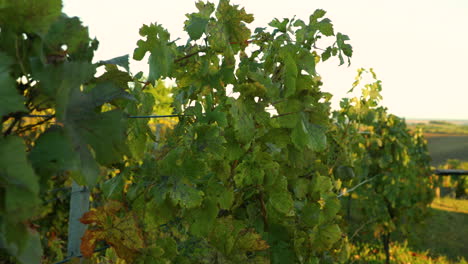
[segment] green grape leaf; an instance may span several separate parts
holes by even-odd
[[[78,156],[78,163],[80,170],[78,174],[72,174],[73,179],[80,185],[93,185],[97,183],[99,176],[100,169],[98,164],[93,156],[91,151],[87,143],[80,135],[73,126],[68,126],[64,128],[66,132],[71,138],[71,142],[74,149]]]
[[[327,224],[329,225],[322,226],[318,226],[314,228],[314,232],[311,233],[311,239],[317,247],[323,249],[321,250],[326,250],[331,248],[335,242],[337,242],[341,237],[341,231],[338,225],[336,224]]]
[[[2,188],[2,198],[4,201],[2,204],[2,220],[0,223],[1,236],[0,234],[0,243],[13,255],[22,263],[35,263],[40,260],[42,253],[39,236],[35,231],[31,229],[26,225],[26,221],[35,215],[40,201],[38,197],[39,189],[38,177],[35,174],[26,156],[26,146],[21,138],[13,136],[9,136],[0,138],[0,179],[4,188]]]
[[[321,56],[322,60],[322,61],[326,61],[327,60],[331,57],[332,49],[331,47],[327,47],[325,51],[323,52]]]
[[[185,183],[177,182],[174,186],[170,191],[169,196],[173,203],[182,207],[187,208],[194,208],[200,206],[203,200],[204,193],[201,191]]]
[[[236,170],[236,174],[234,175],[234,179],[236,183],[237,186],[255,185],[262,184],[263,182],[265,173],[263,169],[257,165],[258,164],[254,162],[251,160],[245,159],[242,163],[237,166]]]
[[[38,179],[33,170],[26,156],[26,147],[23,141],[19,137],[10,136],[0,139],[0,175],[3,181],[9,187],[5,189],[5,200],[4,209],[11,219],[15,219],[19,222],[26,220],[34,214],[35,205],[37,204],[38,200],[37,196],[39,191]]]
[[[207,18],[200,17],[195,14],[190,14],[192,15],[188,15],[189,20],[186,21],[185,28],[189,35],[191,40],[198,40],[202,35],[205,31],[209,19]]]
[[[66,53],[75,57],[80,57],[80,54],[78,54],[81,50],[83,46],[88,46],[90,42],[88,28],[83,26],[79,18],[75,17],[69,17],[63,13],[51,26],[44,38],[44,42],[46,49],[47,55],[56,55],[62,53],[62,45],[66,45]]]
[[[5,243],[2,238],[2,236],[0,233],[0,244],[2,245],[2,249],[6,249],[11,255],[15,256],[18,261],[25,264],[32,263],[40,263],[42,258],[43,253],[41,245],[40,236],[36,231],[28,229],[24,224],[20,224],[16,223],[17,226],[23,230],[19,232],[12,232],[11,226],[7,229],[5,233],[11,233],[9,236],[19,239],[20,237],[24,237],[20,247],[14,244],[10,243]]]
[[[205,199],[201,207],[196,209],[192,214],[193,220],[190,230],[194,235],[199,236],[205,236],[210,232],[218,214],[218,210],[216,201],[211,199]]]
[[[14,59],[4,52],[1,52],[0,50],[0,73],[8,72],[10,67],[10,66],[14,64]]]
[[[76,154],[73,150],[72,144],[65,133],[65,130],[59,126],[52,126],[37,139],[34,146],[31,151],[29,157],[33,166],[38,174],[45,178],[49,177],[60,171],[67,172],[78,171],[79,169],[77,162],[78,158]]]
[[[339,33],[337,33],[336,40],[337,45],[339,50],[339,53],[338,53],[340,61],[340,65],[344,64],[344,59],[342,53],[346,56],[348,57],[348,61],[348,65],[350,65],[350,59],[349,57],[351,57],[353,52],[352,46],[349,44],[348,44],[344,42],[351,39],[346,35]]]
[[[119,174],[114,177],[102,183],[102,189],[103,193],[107,200],[108,199],[121,199],[121,197],[124,191],[125,181],[122,175],[123,174]]]
[[[293,130],[291,136],[292,141],[298,149],[302,149],[304,147],[308,148],[315,151],[320,151],[325,149],[327,144],[326,140],[326,136],[323,130],[318,126],[313,124],[305,123],[303,119],[301,122],[299,122]]]
[[[332,36],[334,35],[334,31],[333,26],[330,19],[326,18],[322,19],[319,22],[319,19],[324,17],[326,13],[327,12],[321,9],[317,9],[309,18],[309,22],[310,26],[319,31],[324,35],[327,36]]]
[[[217,200],[220,208],[225,210],[229,209],[232,205],[234,201],[234,192],[230,189],[226,189],[222,192],[220,193]]]
[[[52,99],[56,102],[56,112],[57,120],[64,126],[66,134],[71,140],[72,148],[78,155],[78,164],[81,169],[79,174],[74,174],[75,180],[82,185],[96,183],[99,173],[98,162],[103,165],[111,164],[122,160],[123,155],[128,152],[125,142],[125,136],[127,120],[121,110],[114,110],[102,113],[96,112],[97,108],[101,107],[104,103],[113,101],[118,98],[127,98],[128,94],[120,88],[109,82],[101,82],[89,89],[81,89],[83,83],[89,82],[93,77],[95,70],[95,66],[86,62],[72,62],[54,66],[47,66],[36,71],[35,75],[41,82],[40,88]]]
[[[228,55],[234,55],[238,49],[232,49],[233,46],[242,49],[247,45],[246,41],[250,38],[251,32],[246,26],[245,23],[251,23],[254,19],[252,14],[247,14],[243,7],[240,11],[237,5],[230,5],[229,0],[220,0],[219,4],[216,11],[216,15],[217,21],[210,21],[208,25],[208,40],[210,45],[215,51],[224,52]]]
[[[216,178],[212,178],[209,183],[208,190],[207,189],[206,195],[210,197],[216,201],[221,209],[225,209],[225,210],[229,209],[232,205],[234,200],[234,192],[232,188],[226,187],[219,183]]]
[[[322,19],[318,24],[317,22],[316,26],[321,33],[326,36],[333,36],[334,34],[333,24],[332,24],[330,19],[324,18],[326,19]]]
[[[314,176],[311,187],[311,192],[326,193],[331,191],[333,187],[333,185],[330,178],[325,176],[317,175],[315,176]]]
[[[323,216],[322,211],[319,204],[317,203],[306,203],[304,207],[302,208],[301,213],[301,220],[308,226],[312,227],[316,226],[322,222],[323,222]]]
[[[290,234],[285,226],[272,223],[269,228],[268,237],[267,241],[270,246],[271,260],[272,263],[287,263],[294,259],[295,255],[291,244],[287,243],[290,241]]]
[[[15,82],[8,72],[0,72],[0,87],[2,87],[0,90],[0,116],[4,116],[10,113],[19,112],[19,111],[24,112],[28,111],[24,105],[24,96],[20,95],[16,88],[16,84]]]
[[[291,139],[292,141],[298,149],[302,149],[310,144],[310,136],[307,129],[305,124],[304,121],[300,121],[293,130],[291,134]]]
[[[84,145],[90,145],[95,153],[97,161],[102,164],[110,164],[116,162],[121,161],[123,154],[127,152],[125,141],[126,126],[127,120],[122,111],[116,110],[100,113],[95,113],[94,109],[100,106],[106,102],[109,102],[117,98],[127,97],[127,95],[123,90],[110,83],[102,83],[95,86],[92,90],[87,93],[83,93],[75,90],[67,107],[65,123],[74,129],[74,134],[80,137],[79,141]]]
[[[56,103],[57,118],[62,121],[65,117],[66,107],[69,103],[72,91],[73,92],[80,89],[81,84],[88,82],[93,78],[96,68],[94,65],[86,62],[67,62],[56,66],[54,65],[48,65],[44,67],[33,68],[32,76],[40,81],[38,89]]]
[[[221,127],[224,127],[228,125],[226,114],[227,113],[217,110],[213,111],[211,111],[206,113],[206,117],[209,121],[213,121],[218,123],[217,124]]]
[[[327,138],[324,130],[323,127],[313,124],[309,124],[308,129],[310,141],[308,144],[309,148],[315,151],[321,151],[327,148]]]
[[[349,180],[355,178],[354,169],[348,166],[339,166],[335,171],[335,176],[339,179],[345,180]]]
[[[326,220],[332,220],[336,215],[339,211],[341,207],[341,204],[338,198],[334,194],[330,194],[324,198],[325,203],[323,209],[323,213]]]
[[[321,9],[316,9],[312,15],[310,15],[309,19],[309,23],[312,24],[313,24],[317,23],[318,19],[319,19],[325,16],[326,12],[325,10]]]
[[[105,64],[105,72],[100,76],[96,80],[97,84],[106,82],[111,83],[120,88],[124,90],[128,89],[128,83],[133,81],[131,77],[128,72],[122,71],[118,69],[117,65],[124,66],[125,63],[122,58],[122,61],[113,61],[119,64]],[[137,100],[133,97],[135,96],[126,95],[122,93],[122,97],[127,97],[125,98],[135,101]],[[134,90],[132,91],[134,95],[138,92]],[[120,60],[121,57],[115,58]],[[104,61],[100,63],[105,63]],[[127,62],[128,65],[128,59]]]
[[[294,193],[298,200],[299,199],[304,199],[309,191],[309,181],[305,179],[297,179],[299,180],[295,181],[293,186]]]
[[[269,246],[266,241],[262,239],[261,235],[257,233],[253,230],[245,230],[245,231],[241,233],[237,241],[236,242],[238,246],[237,247],[239,250],[244,251],[260,251],[265,250],[269,248]]]
[[[75,112],[73,118],[67,124],[76,131],[73,134],[77,136],[79,141],[78,145],[81,147],[86,148],[87,145],[91,146],[95,154],[96,159],[100,164],[109,165],[122,160],[124,154],[127,153],[125,133],[126,124],[127,120],[121,110],[114,110],[94,115],[89,115],[83,118],[80,111]]]
[[[283,214],[287,216],[294,216],[293,200],[289,191],[288,192],[287,184],[288,186],[287,180],[284,176],[280,176],[272,187],[268,194],[268,202],[274,209]]]
[[[288,97],[292,95],[296,92],[296,81],[298,73],[298,68],[294,59],[292,55],[288,54],[284,56],[284,80],[285,92],[283,96]]]
[[[238,233],[242,230],[243,226],[241,221],[235,220],[230,217],[225,217],[223,218],[217,218],[215,223],[212,227],[211,232],[209,236],[209,239],[212,245],[220,251],[223,255],[229,256],[234,248],[236,240]]]
[[[136,43],[138,47],[134,50],[133,59],[141,61],[148,51],[150,54],[148,62],[150,67],[149,72],[148,81],[153,82],[164,77],[171,77],[176,53],[174,48],[175,44],[169,42],[170,34],[161,25],[155,24],[145,25],[141,27],[139,32],[142,37],[146,37],[146,40],[140,40]]]
[[[279,31],[283,33],[286,33],[287,29],[287,26],[290,20],[286,18],[284,20],[280,22],[277,18],[274,18],[268,25],[275,28]]]
[[[201,1],[195,3],[200,12],[185,15],[189,18],[185,22],[184,28],[187,32],[192,40],[198,40],[202,35],[205,31],[209,20],[211,15],[215,9],[214,4],[212,3],[205,3]]]
[[[0,8],[3,9],[0,15],[0,28],[8,28],[20,33],[26,32],[27,33],[37,33],[41,34],[46,33],[52,23],[60,16],[62,7],[62,0],[37,0],[33,1],[21,0],[7,0],[1,2]]]
[[[253,118],[252,113],[250,113],[246,105],[241,100],[237,100],[232,103],[230,112],[232,116],[234,123],[234,129],[236,132],[236,137],[241,143],[246,143],[252,140],[255,134],[255,124]]]
[[[298,62],[300,67],[301,68],[311,75],[316,75],[316,70],[315,68],[316,64],[315,59],[315,55],[306,51],[304,51],[300,53]],[[302,89],[302,87],[297,87],[298,89]]]
[[[101,61],[97,63],[99,64],[104,64],[102,65],[111,64],[117,65],[123,67],[128,73],[129,71],[129,57],[128,55],[124,55],[122,56],[116,57],[109,60]],[[129,74],[125,75],[128,76],[128,75]]]

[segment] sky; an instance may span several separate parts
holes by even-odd
[[[316,9],[324,9],[334,25],[335,32],[340,32],[349,36],[354,52],[350,66],[338,66],[338,60],[323,62],[318,70],[324,81],[323,90],[333,94],[333,106],[337,107],[339,101],[351,87],[358,68],[373,68],[383,85],[383,105],[389,108],[389,112],[408,119],[451,119],[468,120],[468,0],[326,0],[231,0],[231,2],[245,8],[248,13],[254,13],[255,21],[248,26],[253,30],[257,27],[265,27],[274,18],[297,18],[307,21],[309,16]],[[171,34],[171,38],[185,40],[189,37],[183,30],[185,14],[197,11],[194,0],[79,0],[64,0],[64,11],[67,15],[80,17],[84,25],[88,26],[92,37],[96,37],[101,42],[94,59],[99,60],[109,59],[127,54],[131,56],[139,38],[138,31],[143,24],[156,23],[162,24]],[[149,70],[146,62],[131,61],[131,69],[134,73]]]

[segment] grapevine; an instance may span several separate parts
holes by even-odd
[[[0,5],[0,115],[2,119],[0,145],[0,232],[1,256],[11,262],[30,263],[63,263],[78,257],[89,258],[93,261],[124,261],[128,263],[345,263],[349,256],[349,232],[346,218],[342,217],[346,205],[343,198],[353,191],[366,214],[373,219],[372,226],[377,235],[386,236],[408,219],[415,219],[431,200],[425,144],[421,134],[409,134],[403,121],[379,105],[381,85],[379,81],[365,86],[362,98],[344,99],[340,110],[332,111],[330,102],[332,95],[321,90],[322,80],[316,66],[334,58],[342,65],[349,62],[353,52],[347,35],[337,32],[324,10],[318,9],[305,21],[298,19],[273,19],[265,28],[249,29],[254,16],[228,0],[220,0],[218,5],[200,1],[196,3],[197,11],[187,15],[184,28],[189,41],[180,46],[162,25],[155,23],[141,26],[132,59],[140,61],[148,55],[149,75],[130,73],[128,55],[93,63],[93,56],[99,41],[91,38],[79,19],[61,13],[61,0],[36,0],[34,5],[10,0]],[[90,193],[91,209],[79,219],[86,229],[80,237],[80,252],[62,252],[67,239],[66,232],[68,203],[79,185]],[[164,81],[167,77],[174,79],[175,87],[168,87]],[[359,85],[362,69],[354,87]]]

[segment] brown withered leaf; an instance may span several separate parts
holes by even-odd
[[[124,207],[123,204],[117,201],[108,201],[104,206],[96,208],[84,214],[80,221],[84,224],[92,225],[92,227],[86,231],[83,237],[80,249],[83,256],[89,258],[93,255],[97,241],[104,241],[112,247],[113,247],[119,257],[127,261],[127,263],[132,263],[132,261],[137,255],[140,249],[144,248],[144,242],[139,228],[133,214]],[[125,212],[123,214],[119,214],[120,210]]]

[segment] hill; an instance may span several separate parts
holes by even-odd
[[[418,120],[407,120],[408,127],[412,130],[418,129],[422,129],[426,138],[428,141],[428,146],[429,152],[432,158],[432,166],[438,166],[444,164],[449,159],[456,159],[464,161],[468,161],[468,120],[444,121]]]

